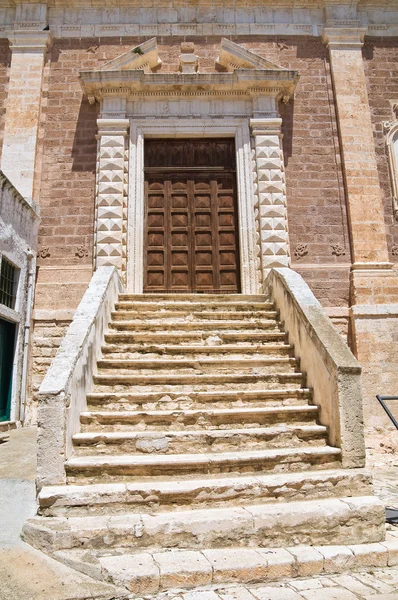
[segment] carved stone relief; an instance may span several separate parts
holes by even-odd
[[[270,267],[285,267],[290,265],[286,203],[286,191],[283,154],[280,131],[281,119],[254,119],[250,121],[254,143],[252,162],[255,197],[255,208],[257,239],[257,267],[262,281],[267,271]]]
[[[95,234],[95,266],[112,265],[118,267],[124,274],[126,270],[127,221],[128,167],[128,137],[129,121],[124,119],[116,119],[112,120],[98,119],[98,132],[97,190]]]

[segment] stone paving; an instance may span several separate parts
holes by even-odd
[[[255,586],[247,585],[220,587],[209,590],[197,590],[179,593],[178,591],[164,593],[157,596],[155,600],[296,600],[398,600],[398,568],[390,568],[331,576],[325,576],[302,579],[288,580],[282,583]],[[148,595],[143,598],[154,598]]]

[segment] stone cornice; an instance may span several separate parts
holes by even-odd
[[[237,69],[232,73],[196,73],[192,74],[174,73],[159,74],[155,73],[148,74],[141,71],[129,70],[113,72],[107,71],[82,71],[79,76],[83,90],[91,102],[97,101],[109,96],[128,98],[138,94],[142,96],[163,96],[176,95],[180,96],[197,94],[202,95],[247,95],[251,96],[261,94],[273,96],[287,101],[293,94],[299,78],[298,72],[291,70],[280,70]]]

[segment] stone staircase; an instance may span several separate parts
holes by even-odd
[[[151,570],[157,552],[156,571],[163,559],[176,554],[175,569],[184,569],[181,550],[202,552],[236,548],[262,549],[315,544],[362,544],[384,540],[384,514],[382,505],[372,494],[370,477],[362,469],[342,470],[339,449],[328,445],[327,429],[321,423],[318,407],[311,403],[311,391],[273,305],[263,296],[225,295],[120,295],[105,338],[92,392],[87,396],[87,410],[80,415],[81,431],[73,437],[73,453],[65,463],[67,485],[43,487],[39,495],[39,516],[28,521],[23,530],[26,541],[90,575],[126,585],[133,591],[142,591],[135,586],[141,568]],[[176,579],[184,587],[196,585],[198,579]],[[171,586],[167,577],[160,583],[160,590]],[[239,569],[240,551],[234,559]],[[230,568],[226,579],[234,579]]]

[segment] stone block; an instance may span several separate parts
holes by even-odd
[[[266,580],[268,570],[266,554],[257,552],[253,549],[233,548],[204,550],[203,553],[210,563],[213,570],[213,583],[236,581],[243,582],[252,582]]]
[[[323,555],[316,549],[310,546],[295,546],[295,547],[286,548],[294,557],[296,561],[295,568],[297,576],[302,577],[312,576],[320,573],[323,571],[324,561]]]
[[[160,570],[160,588],[164,589],[180,587],[187,588],[191,588],[210,584],[212,581],[212,568],[208,560],[204,557],[202,553],[194,551],[171,551],[173,552],[154,553],[153,557]]]
[[[356,567],[382,567],[387,565],[388,561],[388,552],[384,545],[380,543],[369,543],[371,544],[350,545],[349,548],[354,554]]]
[[[109,556],[100,558],[100,562],[103,572],[108,575],[115,584],[125,586],[133,593],[138,594],[156,593],[159,588],[159,569],[150,553],[142,553],[134,555]]]
[[[339,573],[351,570],[355,564],[355,557],[353,552],[346,546],[324,546],[316,548],[324,558],[324,571],[327,573]]]
[[[294,573],[295,557],[286,550],[281,548],[271,549],[267,549],[258,549],[258,552],[266,557],[268,567],[267,576],[269,581],[280,579],[286,577],[293,577]]]
[[[395,542],[395,540],[389,540],[385,542],[382,542],[381,545],[387,549],[388,553],[388,566],[394,566],[398,565],[398,538]]]

